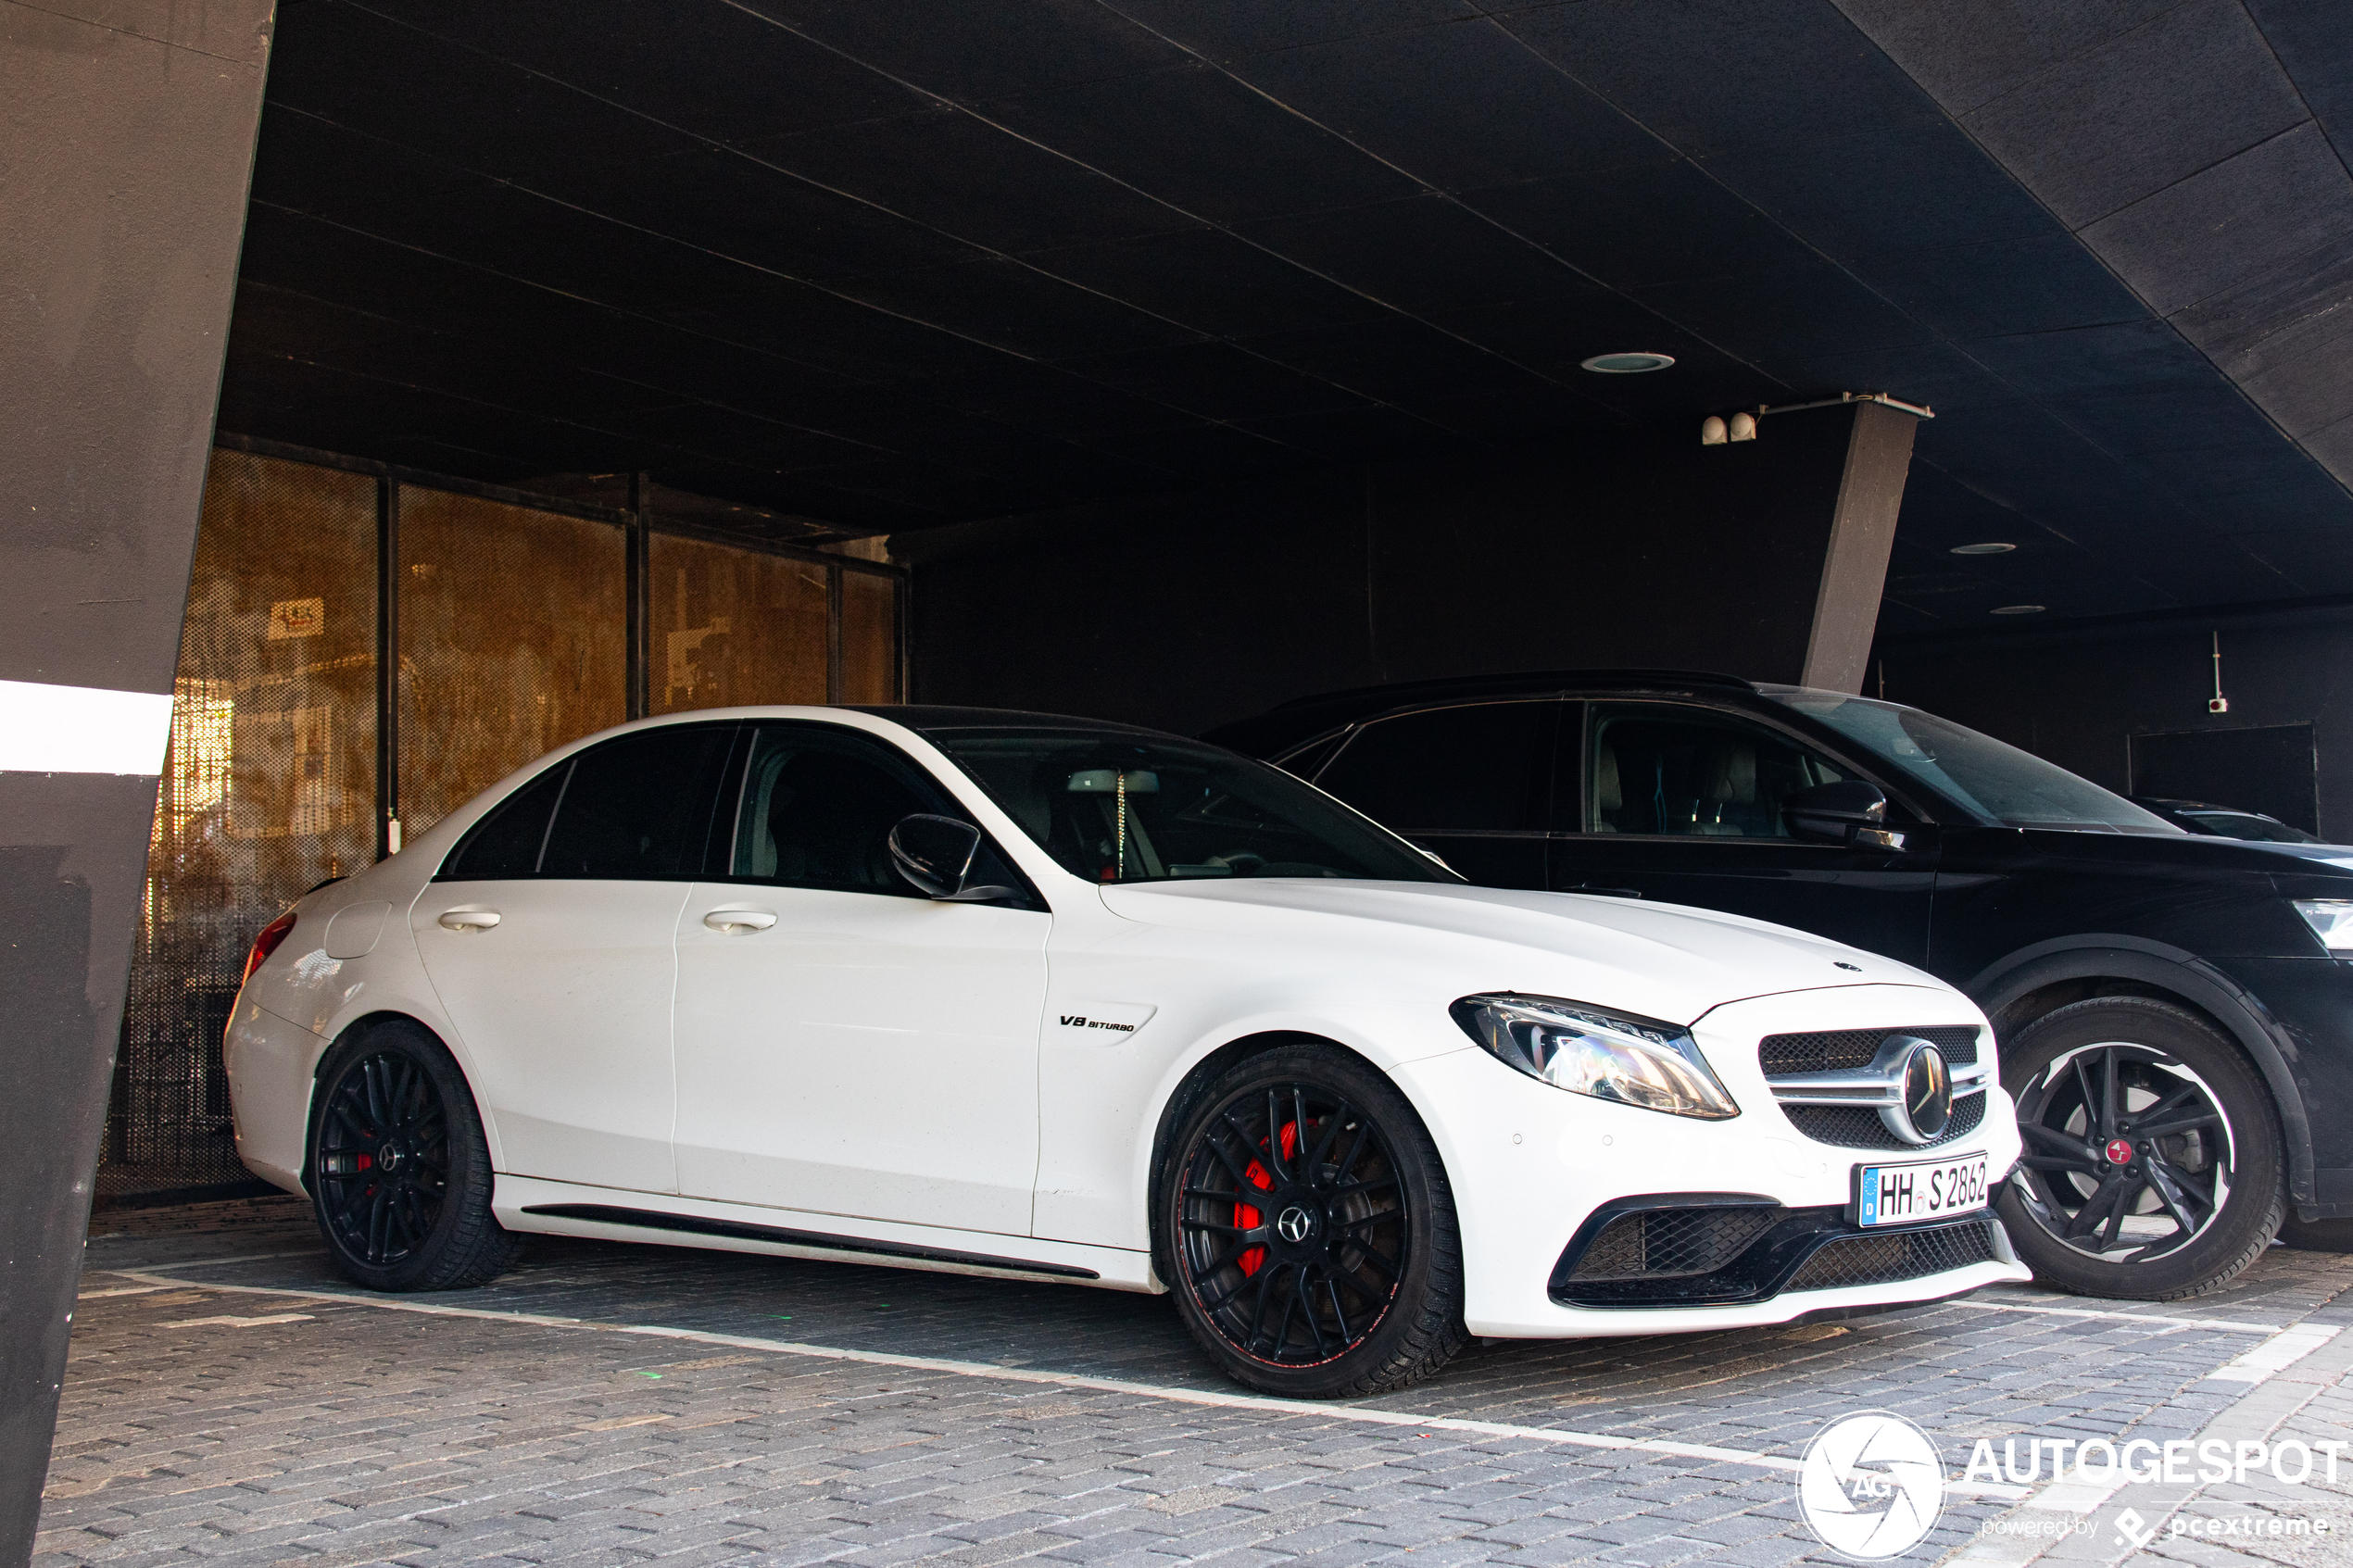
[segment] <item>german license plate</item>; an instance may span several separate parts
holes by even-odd
[[[1856,1167],[1856,1224],[1866,1227],[1931,1221],[1985,1208],[1988,1201],[1989,1156],[1980,1153],[1945,1160]]]

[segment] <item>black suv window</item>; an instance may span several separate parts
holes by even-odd
[[[669,879],[699,875],[711,814],[735,733],[733,725],[699,725],[657,729],[618,737],[573,758],[539,864],[541,875],[622,880]]]
[[[1763,725],[1720,711],[1676,706],[1596,704],[1592,711],[1585,832],[1786,839],[1780,803],[1798,790],[1848,776],[1826,759]]]
[[[1418,711],[1374,721],[1362,728],[1315,781],[1320,787],[1398,833],[1542,831],[1547,825],[1553,727],[1561,705],[1548,700],[1489,702]]]

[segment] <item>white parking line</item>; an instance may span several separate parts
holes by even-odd
[[[657,1325],[615,1323],[309,1290],[223,1285],[176,1279],[142,1271],[106,1271],[149,1285],[191,1286],[226,1293],[292,1298],[430,1315],[653,1337],[937,1374],[1110,1392],[1193,1405],[1265,1411],[1278,1414],[1640,1453],[1742,1465],[1791,1474],[1801,1467],[1798,1460],[1726,1448],[1378,1409],[1369,1406],[1298,1400],[939,1358],[903,1355]],[[1953,1484],[1947,1489],[2011,1501],[2028,1497],[2027,1486]]]
[[[2254,1384],[2266,1381],[2277,1372],[2299,1361],[2337,1336],[2339,1328],[2310,1324],[2296,1324],[2281,1331],[2210,1374],[2206,1380]]]
[[[2124,1321],[2154,1323],[2174,1327],[2208,1329],[2221,1332],[2275,1335],[2289,1331],[2281,1325],[2223,1320],[2171,1316],[2121,1311],[2050,1307],[1972,1299],[1955,1304],[1965,1308],[2044,1314],[2081,1319]]]

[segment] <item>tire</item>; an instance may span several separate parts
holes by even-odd
[[[1154,1181],[1155,1261],[1189,1333],[1229,1378],[1268,1393],[1308,1399],[1371,1396],[1433,1376],[1466,1344],[1460,1236],[1446,1173],[1427,1131],[1402,1094],[1377,1070],[1340,1047],[1313,1042],[1281,1046],[1234,1065],[1197,1089],[1177,1113]]]
[[[2335,1219],[2306,1222],[2290,1215],[2283,1220],[2276,1237],[2284,1246],[2297,1249],[2340,1253],[2353,1253],[2353,1219]]]
[[[2033,1021],[2003,1047],[2001,1076],[2017,1103],[2025,1153],[1996,1203],[2018,1252],[2042,1281],[2082,1295],[2157,1300],[2199,1296],[2223,1287],[2264,1251],[2284,1217],[2284,1160],[2274,1103],[2253,1065],[2214,1027],[2180,1006],[2151,998],[2118,996],[2076,1002]]]
[[[338,1268],[354,1282],[374,1290],[399,1292],[465,1288],[486,1283],[510,1268],[519,1254],[521,1239],[498,1225],[490,1210],[494,1174],[472,1090],[446,1047],[420,1024],[396,1019],[361,1026],[333,1048],[322,1064],[313,1099],[308,1178],[318,1226]]]

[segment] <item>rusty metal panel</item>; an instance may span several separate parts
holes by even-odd
[[[247,1180],[233,1148],[220,1046],[247,948],[259,928],[314,884],[373,861],[376,481],[371,477],[221,449],[210,460],[176,676],[174,717],[159,793],[98,1188],[100,1197]]]
[[[823,703],[826,698],[827,570],[821,564],[657,532],[649,541],[648,593],[650,620],[649,713],[748,704]]]
[[[890,576],[845,569],[841,573],[841,659],[840,701],[849,704],[887,704],[900,701],[898,622],[898,582]]]
[[[398,809],[405,837],[412,839],[466,799],[529,760],[570,740],[623,721],[626,715],[625,534],[620,526],[406,484],[400,492],[398,571],[399,695]]]

